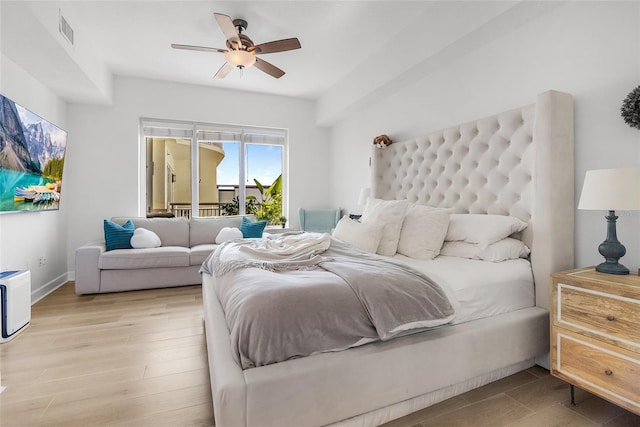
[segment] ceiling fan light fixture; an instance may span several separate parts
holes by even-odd
[[[243,68],[249,68],[255,64],[256,60],[255,55],[246,51],[242,50],[230,50],[224,53],[226,61],[236,67]]]

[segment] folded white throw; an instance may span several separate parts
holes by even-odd
[[[284,234],[274,235],[264,239],[236,240],[223,243],[214,252],[209,262],[205,263],[217,278],[239,268],[255,267],[271,271],[279,271],[300,270],[312,268],[325,259],[319,255],[330,247],[330,235],[326,233],[298,233],[294,234],[286,233]]]

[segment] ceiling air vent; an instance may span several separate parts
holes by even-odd
[[[72,28],[65,19],[60,10],[59,19],[59,31],[69,42],[72,46],[74,43],[74,32]]]

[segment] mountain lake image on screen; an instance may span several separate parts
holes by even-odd
[[[4,96],[0,96],[0,213],[31,211],[58,210],[62,188],[62,177],[67,136],[67,132]]]

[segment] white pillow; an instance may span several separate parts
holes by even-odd
[[[525,258],[529,255],[530,250],[522,241],[511,238],[506,238],[488,246],[480,252],[480,258],[487,261],[499,262],[511,259]]]
[[[527,223],[515,217],[503,215],[475,214],[451,214],[450,217],[449,227],[444,241],[463,241],[471,243],[477,243],[484,247],[503,239],[514,233],[519,232],[527,227]]]
[[[144,228],[136,228],[133,235],[130,240],[130,244],[132,248],[139,249],[161,247],[161,241],[158,235],[152,231]]]
[[[361,222],[367,224],[376,224],[384,226],[380,243],[376,252],[381,255],[388,256],[392,256],[396,254],[399,239],[406,210],[409,203],[407,200],[386,200],[369,198],[361,218]]]
[[[440,255],[447,256],[470,259],[480,259],[479,255],[482,250],[478,244],[461,241],[445,241],[440,251]]]
[[[232,240],[242,239],[243,235],[242,231],[238,228],[228,227],[223,227],[219,232],[215,239],[215,243],[220,244]]]
[[[361,250],[371,253],[376,253],[382,236],[384,226],[380,224],[363,223],[351,220],[345,215],[337,224],[332,235],[336,238],[345,242]]]
[[[511,238],[504,239],[489,245],[484,249],[478,244],[470,243],[461,241],[445,242],[442,247],[440,254],[444,256],[451,256],[463,258],[484,260],[494,262],[499,262],[511,259],[525,258],[529,255],[530,250],[522,241]]]
[[[411,204],[407,209],[402,228],[398,245],[397,252],[401,254],[412,258],[428,260],[435,258],[440,252],[448,227],[451,209],[445,209],[435,208],[423,205]]]

